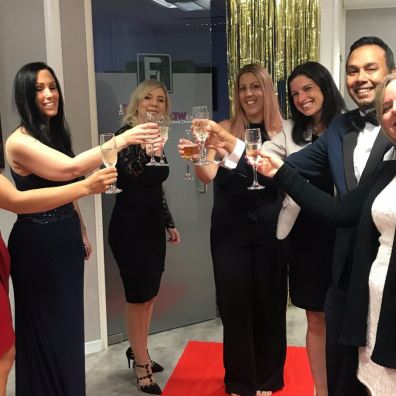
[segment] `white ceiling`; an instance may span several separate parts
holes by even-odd
[[[380,8],[396,8],[396,0],[343,0],[344,8],[347,9],[359,9]]]

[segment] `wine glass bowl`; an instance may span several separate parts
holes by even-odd
[[[209,134],[207,130],[208,121],[209,117],[209,113],[207,107],[208,106],[194,106],[192,110],[193,121],[192,130],[193,128],[193,133],[196,138],[199,142],[200,150],[200,158],[198,162],[195,163],[198,165],[207,165],[213,162],[207,160],[206,155],[205,142]]]
[[[159,166],[170,166],[164,160],[164,146],[168,139],[169,135],[169,126],[168,121],[164,118],[166,117],[161,117],[158,121],[158,123],[160,131],[160,136],[162,139],[161,147],[161,151],[160,162],[156,165]]]
[[[184,180],[191,180],[194,178],[193,177],[190,172],[190,163],[196,156],[200,154],[200,149],[199,145],[193,142],[192,130],[190,129],[186,129],[184,135],[184,139],[185,139],[187,143],[183,144],[183,157],[186,161],[186,168],[185,173],[183,177]]]
[[[107,167],[111,167],[115,166],[117,162],[118,154],[116,140],[114,133],[104,133],[100,135],[100,147],[103,164]],[[122,192],[122,189],[118,188],[115,183],[112,183],[109,188],[109,189],[104,192],[107,194],[116,194]]]
[[[184,153],[183,157],[187,160],[193,160],[193,158],[197,155],[199,155],[199,145],[197,144],[191,143],[193,144],[188,144],[183,146]]]
[[[156,124],[159,125],[161,117],[161,116],[158,115],[158,113],[150,111],[146,111],[143,116],[144,122],[158,123]],[[151,145],[150,161],[145,165],[147,166],[157,166],[160,164],[156,162],[154,155],[154,144],[153,140],[156,140],[156,138],[152,138],[154,139],[149,139],[147,140],[147,144]]]
[[[245,134],[246,154],[252,164],[253,170],[254,179],[252,185],[248,187],[248,190],[258,190],[266,188],[259,184],[257,178],[257,172],[256,168],[258,159],[259,158],[258,153],[261,150],[262,144],[261,132],[259,128],[254,128],[250,129],[246,129]]]

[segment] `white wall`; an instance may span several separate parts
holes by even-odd
[[[354,9],[346,11],[345,45],[346,52],[345,56],[347,56],[351,45],[354,41],[363,36],[378,36],[386,42],[396,55],[396,36],[395,32],[396,12],[396,0],[395,1],[395,6],[391,8],[367,9]],[[356,107],[355,105],[344,88],[344,95],[348,107],[352,109]],[[343,73],[344,79],[345,77],[345,73]]]
[[[46,61],[52,58],[57,73],[61,70],[65,84],[66,112],[72,131],[73,146],[76,153],[92,147],[91,128],[92,121],[90,113],[90,97],[88,88],[89,70],[87,59],[85,12],[85,0],[25,0],[0,0],[0,110],[4,141],[17,125],[19,118],[12,104],[12,86],[14,77],[18,69],[26,63],[36,61]],[[101,348],[103,344],[99,339],[103,336],[99,313],[100,291],[98,276],[100,266],[98,256],[94,253],[90,261],[86,263],[85,280],[85,337],[89,349]],[[94,206],[94,197],[83,198],[80,204],[94,252],[97,252],[97,246],[102,236],[102,227],[98,236],[96,232],[97,215]],[[0,214],[1,231],[6,242],[16,216],[1,209]],[[47,14],[48,7],[60,11],[58,18]],[[62,29],[61,35],[46,34],[46,29]],[[8,169],[6,169],[6,176],[10,177]],[[103,256],[100,250],[98,255]]]
[[[43,20],[43,5],[41,0],[37,1],[25,0],[0,0],[0,112],[2,128],[3,143],[12,131],[18,125],[19,118],[14,108],[12,99],[13,91],[13,80],[17,71],[23,64],[33,61],[46,61],[45,32],[44,23],[36,23]],[[0,209],[0,224],[2,236],[6,243],[13,224],[16,218],[14,214]],[[13,292],[11,283],[10,292],[11,305],[13,309]],[[7,163],[4,174],[10,179],[10,175]]]

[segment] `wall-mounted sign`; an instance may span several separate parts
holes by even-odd
[[[146,80],[151,79],[157,80],[162,82],[167,88],[167,92],[173,92],[172,72],[171,63],[171,59],[170,55],[166,54],[159,54],[137,53],[137,76],[138,84]]]

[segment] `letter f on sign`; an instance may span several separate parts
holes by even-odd
[[[158,67],[152,69],[152,65],[156,65],[161,64],[161,59],[158,57],[145,57],[144,60],[144,64],[145,78],[148,79],[152,79],[160,81],[160,71]]]

